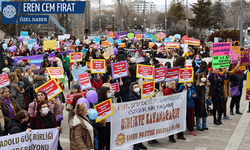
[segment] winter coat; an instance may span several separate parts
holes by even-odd
[[[30,120],[30,124],[29,128],[34,129],[45,129],[44,124],[42,121],[41,115],[40,112],[37,112],[35,116],[32,116]],[[52,122],[54,127],[58,127],[55,116],[54,115],[54,114],[49,111],[49,113],[47,114]]]
[[[228,97],[226,96],[230,97],[230,93],[229,80],[231,78],[226,79],[228,80],[224,80],[224,95],[225,99]],[[229,71],[230,76],[236,73],[236,68],[231,71]],[[225,75],[226,73],[226,69],[224,69],[223,72],[219,72]]]
[[[0,101],[0,137],[2,133],[5,129],[5,119],[3,114],[2,105]],[[1,132],[1,130],[2,130],[2,131]]]
[[[5,126],[4,130],[5,129],[11,118],[10,111],[8,106],[1,98],[0,101],[2,108],[2,113],[4,117]],[[10,97],[10,101],[13,107],[13,109],[16,115],[19,111],[23,110],[19,107],[19,106],[15,99],[11,98]],[[2,125],[2,122],[1,123]]]
[[[213,73],[211,73],[208,78],[208,79],[210,82],[210,87],[209,92],[210,90],[210,96],[213,97],[214,97],[214,93],[215,87],[216,84],[218,79],[217,78],[215,74]],[[224,81],[229,79],[230,78],[230,74],[228,72],[226,75],[222,74],[220,76],[221,79],[224,80]]]
[[[38,103],[34,101],[35,102],[30,103],[28,109],[28,113],[31,115],[29,116],[33,116],[36,115],[37,111],[36,109],[37,107]],[[48,102],[48,107],[50,112],[51,111],[53,113],[54,113],[54,109],[52,108],[54,108],[54,104],[53,104],[50,102],[52,101]],[[36,108],[34,108],[35,106]]]
[[[0,137],[3,136],[4,136],[4,132],[0,124]]]
[[[103,83],[101,79],[97,80],[99,81],[97,82],[93,79],[91,79],[92,88],[93,87],[97,89],[100,89]]]
[[[93,145],[94,145],[93,141],[95,140],[93,139],[92,139],[91,135],[88,130],[82,117],[76,115],[70,120],[69,124],[70,130],[71,128],[70,145],[70,149],[73,150],[85,150],[94,149]]]
[[[130,91],[128,99],[128,101],[140,100],[141,98],[142,97],[135,92],[134,91]]]
[[[11,119],[8,124],[6,129],[6,133],[7,132],[11,134],[19,133],[25,131],[27,131],[25,130],[29,127],[26,125],[24,125],[19,122],[17,122],[13,119]]]
[[[122,77],[122,79],[123,85],[122,85],[124,89],[124,92],[128,92],[129,91],[130,83],[131,83],[129,78],[127,75],[126,77]]]
[[[63,63],[63,67],[68,67],[69,72],[70,70],[70,63],[69,65],[70,61],[70,58],[68,57],[65,58],[64,56],[62,57]],[[66,62],[63,61],[66,60]]]
[[[19,60],[16,64],[12,69],[11,72],[14,72],[14,70],[19,69],[20,69],[23,74],[23,70],[22,67],[24,64],[22,60]]]
[[[73,108],[73,106],[69,104],[66,106],[66,110],[68,111],[68,124],[71,118],[72,120],[72,118],[75,114],[75,108]]]
[[[63,73],[64,73],[63,63],[61,59],[57,57],[55,57],[55,60],[57,64],[57,67],[60,67]]]
[[[35,75],[32,71],[31,74],[29,74],[26,72],[23,76],[27,77],[29,80],[32,86],[34,75]]]
[[[197,85],[196,88],[196,92],[198,97],[199,98],[195,99],[195,113],[196,117],[200,118],[207,117],[206,104],[206,89],[205,85],[199,86],[201,85]]]
[[[193,85],[192,87],[188,88],[187,89],[187,108],[190,108],[195,106],[195,99],[199,98],[198,97],[196,93],[195,88]],[[182,92],[185,88],[183,84],[182,84],[178,90],[178,92]],[[191,95],[196,94],[196,97],[194,97]]]
[[[12,82],[10,85],[10,93],[9,97],[12,98],[14,98],[18,104],[21,109],[25,109],[26,105],[25,101],[24,100],[24,91],[25,93],[24,87],[24,83],[21,81],[18,82],[20,83],[16,83]]]
[[[34,90],[42,85],[47,82],[47,81],[46,77],[43,76],[39,74],[37,75],[35,75],[33,81],[33,86]]]
[[[25,91],[24,96],[28,96],[29,102],[32,102],[31,95],[30,94],[33,89],[32,87],[32,83],[30,81],[28,77],[22,76],[20,82],[21,80],[24,84],[24,89]]]
[[[179,92],[177,92],[177,91],[169,88],[165,88],[164,90],[163,88],[163,94],[164,96],[171,95]]]
[[[236,73],[230,76],[230,88],[237,86],[239,87],[240,93],[242,93],[243,83],[244,78],[243,77],[243,72],[242,75],[240,73]]]
[[[57,100],[57,105],[53,104],[52,103],[53,107],[52,114],[53,112],[55,116],[56,116],[61,114],[62,116],[61,102],[59,98],[55,99]]]

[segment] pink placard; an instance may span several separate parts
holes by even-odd
[[[213,56],[219,56],[226,55],[230,55],[231,47],[230,42],[222,42],[218,43],[213,43]]]

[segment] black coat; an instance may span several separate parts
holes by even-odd
[[[135,92],[134,91],[130,91],[128,99],[128,101],[140,100],[141,99],[140,95],[139,95]]]
[[[230,87],[234,87],[239,85],[239,89],[242,94],[243,82],[244,78],[242,74],[241,76],[240,72],[239,74],[236,73],[230,76]]]
[[[25,131],[26,131],[27,127],[27,125],[24,125],[18,122],[17,122],[13,119],[11,119],[8,124],[6,129],[8,133],[12,134],[19,133]]]
[[[127,75],[126,77],[122,77],[123,86],[122,84],[124,91],[124,92],[128,92],[129,91],[130,83],[131,83],[129,78]]]
[[[198,98],[193,100],[195,100],[195,113],[196,117],[200,118],[207,117],[206,104],[205,106],[206,102],[205,96],[206,92],[206,88],[204,84],[203,86],[196,86],[196,93],[198,97]]]

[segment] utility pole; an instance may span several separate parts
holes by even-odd
[[[145,21],[146,17],[145,19],[146,9],[146,4],[145,0],[144,1],[144,28],[146,28],[145,23]]]
[[[243,20],[244,14],[243,13],[244,9],[243,4],[243,0],[241,0],[241,12],[240,25],[240,46],[242,49],[243,43]]]
[[[188,37],[188,0],[186,0],[186,34]]]
[[[101,37],[101,15],[100,17],[101,13],[101,0],[99,0],[99,25],[100,35]]]
[[[167,39],[167,0],[165,0],[165,36]]]
[[[122,26],[121,31],[123,31],[124,30],[123,25],[123,0],[121,0],[121,7],[122,17],[121,22],[122,20]]]

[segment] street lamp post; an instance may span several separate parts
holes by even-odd
[[[144,19],[144,28],[146,28],[146,24],[145,26],[146,19]]]
[[[193,35],[195,38],[195,22],[196,14],[193,14],[194,24],[194,35]]]
[[[136,22],[137,18],[134,18],[135,24],[134,25],[135,30],[136,28]]]
[[[101,19],[99,19],[99,24],[100,36],[101,34]]]
[[[114,20],[115,14],[112,14],[113,20],[113,29],[112,29],[114,32]]]
[[[123,31],[123,27],[124,29],[123,24],[123,19],[121,19],[122,23],[122,26],[121,31]]]
[[[218,21],[217,26],[220,31],[220,23]]]

